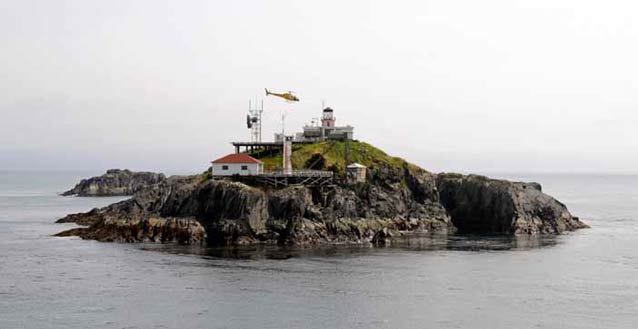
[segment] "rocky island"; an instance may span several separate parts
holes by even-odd
[[[166,179],[165,174],[148,172],[133,172],[129,170],[112,169],[107,171],[104,175],[82,180],[73,188],[60,195],[67,196],[75,195],[78,196],[123,196],[132,195],[145,187],[164,181]]]
[[[419,233],[463,233],[527,235],[532,234],[557,234],[587,227],[560,202],[542,192],[539,184],[490,179],[482,176],[443,173],[433,174],[400,158],[390,156],[366,143],[353,141],[350,146],[352,159],[369,167],[364,182],[349,184],[342,182],[323,187],[293,186],[278,189],[264,186],[252,186],[229,179],[213,179],[208,171],[201,175],[177,176],[154,180],[140,188],[130,199],[84,213],[68,215],[57,222],[73,222],[84,226],[59,233],[58,236],[76,235],[86,239],[126,242],[175,242],[185,244],[239,245],[261,243],[295,245],[306,245],[332,243],[370,243],[383,244],[410,234]],[[343,141],[327,141],[297,147],[292,160],[295,167],[302,168],[310,164],[332,170],[339,175],[345,170]],[[281,161],[280,155],[260,157],[265,164]]]

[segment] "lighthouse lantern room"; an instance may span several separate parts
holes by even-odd
[[[335,125],[336,117],[335,119],[333,111],[334,110],[329,107],[328,107],[323,110],[321,122],[323,127],[334,127]]]

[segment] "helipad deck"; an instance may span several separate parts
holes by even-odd
[[[232,144],[235,148],[235,153],[240,153],[242,147],[246,149],[243,151],[253,153],[257,150],[261,150],[267,152],[274,150],[280,150],[283,146],[283,142],[232,142]],[[312,144],[312,141],[295,141],[293,140],[292,144]]]

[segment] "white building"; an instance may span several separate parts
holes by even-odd
[[[344,126],[336,126],[336,118],[334,115],[334,110],[328,107],[323,110],[319,125],[319,120],[313,120],[312,123],[303,127],[303,132],[297,132],[294,136],[294,141],[299,142],[315,142],[327,140],[342,140],[344,139],[353,140],[353,131],[354,127],[348,125]],[[280,133],[275,133],[275,142],[283,143],[283,135]]]
[[[260,161],[246,154],[240,153],[230,154],[212,161],[212,176],[225,176],[240,175],[244,176],[253,175],[257,175],[263,173],[263,163]]]
[[[345,139],[353,140],[353,126],[336,126],[336,118],[334,115],[334,110],[328,107],[323,110],[321,120],[321,125],[307,125],[303,127],[303,133],[302,133],[296,137],[304,140],[319,141],[329,139],[336,139],[340,140]]]

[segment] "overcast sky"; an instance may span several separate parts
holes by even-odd
[[[492,172],[634,172],[638,171],[638,4],[634,1],[539,0],[467,1],[112,1],[0,0],[0,169],[105,169],[110,167],[164,171],[198,171],[206,168],[210,160],[233,151],[230,141],[250,139],[244,119],[249,99],[265,99],[264,139],[270,140],[274,131],[280,130],[280,109],[288,108],[287,131],[296,130],[320,113],[322,99],[335,110],[338,124],[353,124],[356,137],[433,171]],[[294,106],[262,95],[264,86],[276,91],[294,90],[302,100]]]

